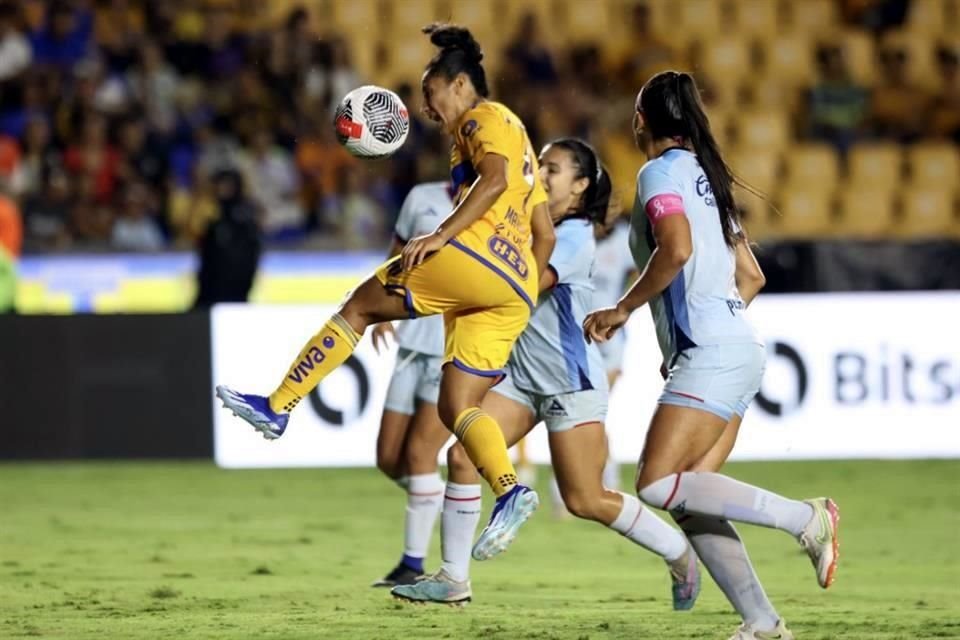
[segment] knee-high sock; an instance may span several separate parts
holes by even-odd
[[[608,457],[603,470],[602,481],[605,488],[612,490],[618,490],[620,485],[620,479],[619,475],[620,469],[619,464],[615,462],[612,457]]]
[[[734,527],[729,521],[702,516],[682,515],[675,518],[694,548],[703,564],[744,622],[763,630],[776,628],[779,616],[767,597],[752,566],[745,548]]]
[[[682,534],[664,521],[649,509],[645,508],[636,497],[621,493],[623,500],[623,506],[615,521],[608,526],[635,543],[655,553],[668,562],[674,561],[681,557],[688,548],[687,541]]]
[[[407,503],[405,519],[403,563],[413,569],[423,572],[423,561],[427,554],[432,532],[443,503],[444,483],[437,471],[433,473],[410,475],[407,489]]]
[[[508,492],[517,482],[516,472],[508,454],[506,442],[500,427],[494,419],[478,408],[474,407],[463,411],[455,420],[454,433],[463,446],[470,459],[482,477],[487,481],[493,492],[498,497]]]
[[[677,517],[686,513],[730,520],[780,529],[798,537],[813,515],[813,509],[807,503],[789,499],[720,474],[708,472],[684,472],[671,475],[654,482],[639,492],[640,498],[649,505],[667,510]]]
[[[361,337],[339,314],[334,314],[326,323],[317,334],[310,339],[290,367],[280,385],[269,397],[270,407],[277,412],[289,412],[331,372],[345,362],[356,347]]]
[[[462,581],[469,579],[469,566],[474,535],[481,516],[481,486],[477,484],[466,485],[448,482],[446,487],[441,518],[442,568],[453,580]]]

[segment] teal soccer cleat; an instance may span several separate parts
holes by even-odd
[[[539,506],[539,499],[536,492],[525,486],[517,484],[509,492],[499,497],[493,510],[489,523],[481,533],[472,549],[472,557],[476,560],[480,561],[489,559],[506,550],[516,536],[520,528]]]
[[[455,581],[442,569],[435,574],[421,578],[413,584],[396,586],[391,589],[391,593],[395,598],[415,603],[434,603],[463,606],[472,600],[471,584],[469,580],[461,582]]]

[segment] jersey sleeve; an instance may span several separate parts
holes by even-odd
[[[558,283],[568,282],[575,274],[588,275],[594,259],[594,244],[590,242],[592,233],[592,226],[588,224],[580,225],[578,221],[570,221],[560,225],[557,229],[556,243],[547,265],[556,273]]]
[[[395,236],[398,241],[404,244],[412,238],[414,230],[417,204],[417,187],[410,191],[404,200],[397,218],[394,229]]]
[[[655,225],[662,219],[671,215],[683,215],[685,211],[679,182],[659,165],[655,164],[648,164],[639,172],[637,200],[642,203],[645,212],[651,224]]]
[[[458,144],[475,168],[487,154],[494,153],[509,159],[517,152],[515,146],[510,144],[511,136],[511,125],[502,114],[493,109],[485,108],[481,105],[467,113],[456,134]]]

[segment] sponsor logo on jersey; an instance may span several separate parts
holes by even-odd
[[[461,128],[461,133],[462,137],[466,138],[470,138],[479,128],[477,121],[472,119],[463,124]]]
[[[519,249],[506,239],[496,235],[490,237],[487,244],[489,251],[519,277],[526,281],[528,274],[528,267]]]

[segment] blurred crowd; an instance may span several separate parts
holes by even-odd
[[[248,1],[128,0],[0,0],[0,198],[20,210],[26,250],[101,249],[148,251],[197,245],[214,232],[258,236],[273,245],[297,247],[382,248],[404,196],[417,181],[442,178],[447,171],[448,142],[419,115],[419,66],[391,79],[410,109],[414,121],[408,142],[391,160],[356,161],[337,144],[331,124],[333,108],[344,94],[361,83],[387,81],[352,62],[358,39],[327,25],[309,9],[290,3],[279,16],[263,17],[262,6]],[[817,44],[814,72],[788,95],[763,97],[764,83],[732,82],[716,68],[716,53],[694,40],[681,45],[655,25],[651,1],[624,2],[616,18],[624,34],[614,41],[559,42],[544,26],[543,13],[528,13],[510,25],[488,68],[494,93],[521,115],[536,145],[556,135],[584,135],[597,143],[611,167],[617,187],[628,197],[632,179],[643,160],[633,147],[628,128],[636,91],[651,73],[672,66],[696,70],[709,110],[729,112],[739,104],[781,101],[793,138],[826,141],[842,154],[854,143],[877,138],[907,143],[926,138],[960,140],[960,47],[948,40],[930,41],[932,82],[917,85],[911,72],[912,43],[884,37],[905,22],[911,6],[906,0],[850,0],[834,3],[837,19],[870,35],[877,58],[868,62],[875,77],[869,86],[859,78],[842,42]],[[717,0],[717,19],[723,21],[724,0]],[[780,8],[806,3],[769,1]]]

